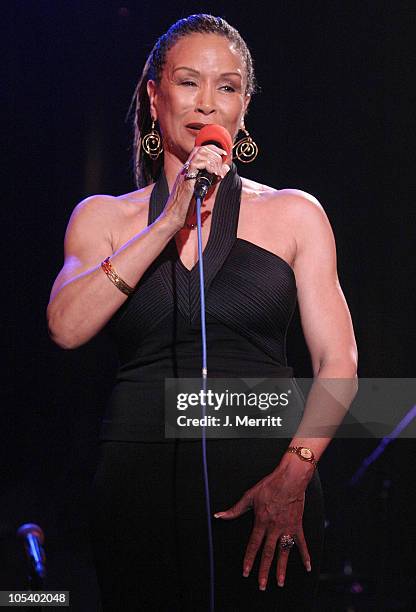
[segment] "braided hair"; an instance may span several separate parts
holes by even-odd
[[[134,93],[131,108],[135,106],[134,117],[134,130],[133,157],[135,181],[138,188],[143,187],[155,181],[163,165],[163,152],[157,160],[153,160],[143,152],[141,145],[142,135],[146,135],[151,129],[150,103],[147,91],[147,80],[153,80],[159,85],[167,53],[181,37],[194,33],[212,33],[224,36],[233,43],[241,54],[246,68],[246,95],[251,95],[256,89],[253,61],[247,45],[237,30],[221,17],[217,17],[207,14],[195,14],[179,20],[170,27],[167,32],[158,39],[148,57],[141,76]]]

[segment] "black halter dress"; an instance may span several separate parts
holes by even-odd
[[[199,377],[201,370],[201,332],[198,263],[189,271],[180,260],[173,238],[146,271],[133,294],[116,313],[107,327],[117,346],[120,365],[101,428],[101,453],[91,497],[91,538],[104,610],[159,610],[204,611],[209,609],[209,573],[206,516],[201,445],[200,440],[177,440],[164,438],[164,378]],[[265,249],[237,236],[242,183],[234,165],[219,187],[213,209],[210,233],[204,252],[208,369],[209,377],[293,377],[293,371],[286,361],[286,333],[296,305],[297,292],[294,271],[286,261]],[[290,553],[285,587],[277,587],[275,575],[276,561],[272,563],[267,591],[259,592],[257,578],[260,554],[249,578],[242,578],[242,562],[253,524],[252,511],[233,521],[214,520],[213,527],[216,582],[216,610],[310,610],[317,585],[323,537],[323,503],[321,486],[317,470],[307,489],[304,516],[304,529],[312,560],[312,572],[306,573],[296,547]],[[226,509],[238,501],[244,492],[276,467],[290,439],[207,439],[207,450],[212,512]],[[163,212],[169,193],[163,171],[151,194],[148,219],[149,226]]]

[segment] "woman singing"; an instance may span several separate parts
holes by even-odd
[[[105,328],[113,335],[121,361],[101,429],[99,462],[93,485],[90,511],[91,541],[104,611],[165,610],[198,611],[209,610],[210,572],[201,441],[172,439],[164,437],[164,379],[201,376],[201,333],[197,242],[194,190],[198,170],[206,170],[215,176],[215,184],[202,204],[202,243],[204,256],[207,344],[210,377],[291,377],[293,373],[286,360],[285,337],[297,301],[315,378],[354,378],[357,371],[357,352],[350,314],[337,277],[336,249],[330,224],[321,205],[310,194],[294,189],[279,190],[241,177],[224,150],[215,144],[195,145],[200,128],[213,124],[224,127],[236,142],[242,130],[244,140],[235,153],[243,161],[257,150],[244,122],[255,85],[252,57],[241,35],[222,18],[201,14],[179,20],[157,41],[148,58],[135,93],[135,165],[138,190],[117,197],[98,195],[86,199],[74,209],[65,235],[65,263],[54,284],[47,314],[51,338],[61,347],[74,350]],[[207,439],[215,568],[215,601],[217,611],[268,610],[312,610],[318,582],[323,538],[323,501],[317,463],[332,438],[295,436],[291,439]]]

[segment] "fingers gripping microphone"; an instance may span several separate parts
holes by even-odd
[[[227,157],[222,161],[231,160],[232,140],[230,134],[225,128],[219,125],[213,124],[204,126],[198,133],[195,141],[195,145],[198,146],[213,144],[221,148],[227,152]],[[195,184],[194,193],[195,198],[203,199],[212,185],[215,175],[205,169],[199,171]]]

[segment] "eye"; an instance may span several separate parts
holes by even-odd
[[[235,92],[235,90],[232,86],[228,85],[224,85],[219,88],[227,92]]]
[[[192,81],[188,80],[187,81],[183,81],[182,80],[181,85],[188,86],[196,86],[196,83]]]

